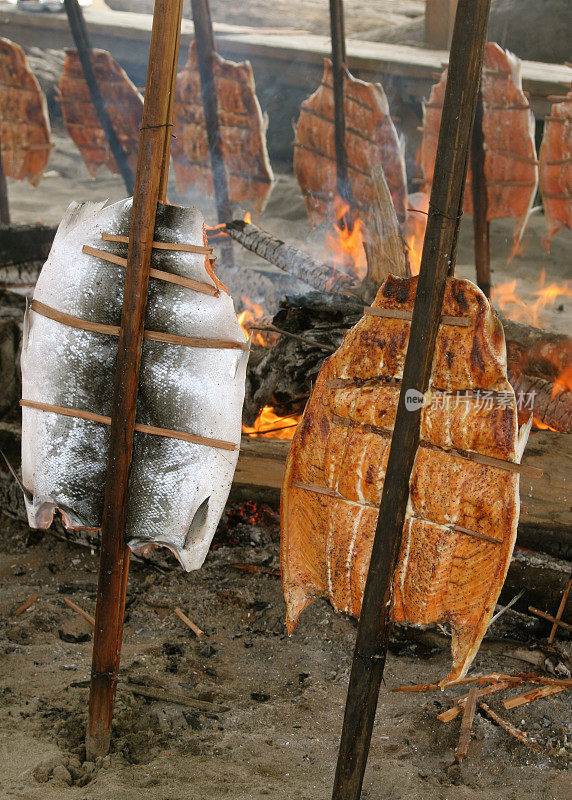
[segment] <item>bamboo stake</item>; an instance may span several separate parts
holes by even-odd
[[[116,134],[112,124],[92,68],[91,59],[91,47],[82,11],[77,0],[64,0],[64,4],[74,41],[93,105],[110,147],[114,159],[122,177],[128,194],[132,196],[134,189],[134,182],[132,172],[128,164],[126,155]]]
[[[405,405],[405,394],[413,389],[424,394],[428,389],[447,278],[454,270],[454,253],[466,177],[471,131],[483,60],[490,0],[460,0],[455,21],[450,61],[427,225],[410,334],[396,418],[386,471],[378,520],[363,600],[350,679],[333,793],[334,800],[357,800],[360,795],[387,651],[390,627],[391,592],[409,494],[409,481],[419,441],[421,411],[408,411]]]
[[[487,219],[488,206],[487,185],[485,170],[485,157],[483,123],[483,104],[482,91],[479,91],[471,142],[471,185],[473,208],[474,250],[477,285],[482,290],[486,297],[490,299],[490,225]]]
[[[101,550],[97,597],[88,725],[86,740],[86,759],[92,760],[105,755],[109,749],[113,709],[119,666],[129,560],[129,552],[124,539],[128,494],[128,482],[133,446],[139,370],[155,219],[166,154],[165,147],[175,50],[177,42],[182,0],[156,0],[153,21],[143,116],[139,145],[130,230],[124,296],[113,397],[109,454],[102,520]]]
[[[564,612],[569,594],[572,587],[572,576],[571,576],[564,592],[556,614],[556,616],[550,633],[548,639],[548,643],[552,644],[556,634],[558,626],[562,625],[561,618]]]
[[[346,56],[343,5],[343,0],[330,0],[330,15],[333,83],[334,105],[334,136],[336,163],[337,187],[337,193],[344,200],[349,202],[351,198],[347,172],[347,156],[345,146],[345,92]]]
[[[201,92],[206,126],[218,219],[219,224],[229,222],[232,218],[232,205],[229,198],[228,182],[222,147],[222,139],[219,124],[217,92],[214,74],[214,62],[216,51],[216,45],[208,0],[191,0],[197,55],[201,84]],[[224,264],[232,264],[232,242],[224,238],[221,243],[221,257]]]

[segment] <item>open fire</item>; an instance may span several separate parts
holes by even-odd
[[[336,195],[333,202],[331,227],[326,233],[325,243],[330,253],[329,259],[335,267],[362,280],[366,277],[367,270],[367,263],[364,245],[363,224],[361,219],[352,214],[349,204]]]

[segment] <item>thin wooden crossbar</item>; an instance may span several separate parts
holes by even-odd
[[[171,242],[166,242],[154,241],[152,245],[153,249],[162,250],[188,252],[200,254],[210,254],[213,252],[213,248],[191,244]],[[129,236],[118,235],[103,233],[101,237],[104,241],[108,241],[128,244],[129,240]]]
[[[371,306],[364,306],[364,315],[387,318],[391,318],[405,320],[410,322],[412,318],[412,311],[408,311],[399,309],[380,308]],[[441,323],[447,325],[463,327],[470,327],[472,324],[472,320],[466,317],[459,317],[444,315],[441,318]]]
[[[200,436],[195,434],[136,423],[135,431],[164,437],[177,439],[196,444],[232,451],[237,450],[237,445],[227,441]],[[21,399],[20,406],[94,422],[106,425],[112,425],[110,417],[78,409],[74,409],[41,402]]]

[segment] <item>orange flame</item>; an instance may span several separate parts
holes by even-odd
[[[408,211],[407,215],[405,239],[409,252],[409,263],[412,276],[419,274],[424,240],[427,221],[427,214],[429,207],[429,195],[422,192],[418,192],[408,196]]]
[[[237,318],[247,341],[252,333],[252,343],[267,346],[267,343],[260,332],[252,332],[252,326],[258,324],[264,315],[263,309],[257,304],[249,300],[250,299],[243,295],[241,296],[242,302],[248,307],[239,314]]]
[[[252,427],[243,424],[242,431],[251,436],[262,436],[266,438],[292,439],[297,426],[302,416],[292,417],[281,417],[276,415],[272,407],[267,405],[261,410]]]
[[[562,373],[557,377],[554,383],[554,388],[552,394],[552,400],[558,394],[564,391],[572,391],[572,364],[564,369]]]
[[[354,219],[352,228],[348,224],[348,220],[352,219],[351,210],[349,204],[336,196],[333,202],[333,217],[331,229],[326,232],[326,244],[333,257],[333,263],[335,267],[347,273],[355,275],[360,279],[365,278],[367,271],[367,262],[364,247],[363,224],[360,218]]]
[[[561,284],[553,283],[545,286],[545,271],[543,268],[539,281],[538,288],[532,293],[538,298],[533,304],[527,304],[516,292],[517,279],[494,286],[492,290],[492,298],[507,317],[515,321],[523,321],[536,326],[540,325],[541,312],[548,306],[554,305],[557,298],[572,298],[572,290],[569,286],[567,281]]]
[[[252,223],[252,219],[251,214],[250,212],[247,212],[244,217],[244,222],[250,224]]]

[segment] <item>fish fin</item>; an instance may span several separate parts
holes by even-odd
[[[183,549],[187,549],[192,545],[195,538],[203,529],[207,521],[209,506],[210,496],[206,497],[198,507],[189,526],[184,544]]]

